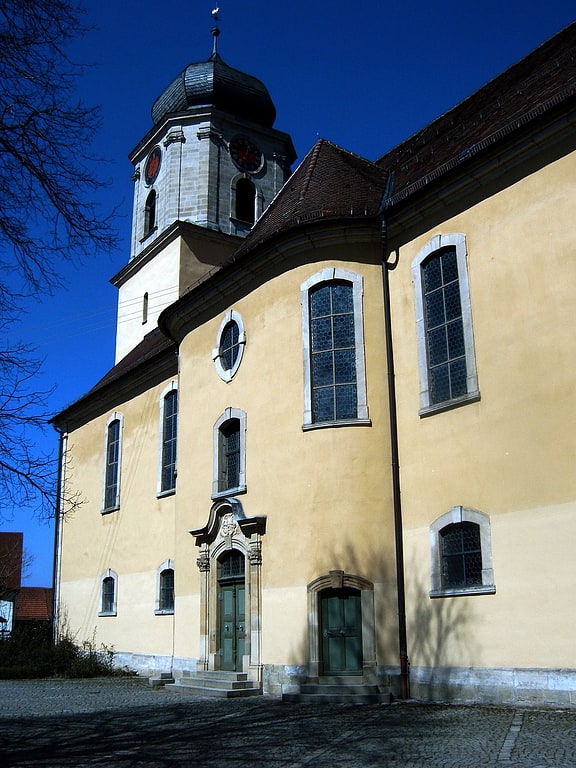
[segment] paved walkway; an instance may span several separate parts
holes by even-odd
[[[137,679],[111,679],[90,681],[0,681],[0,767],[60,768],[95,766],[113,768],[369,768],[576,768],[576,711],[428,705],[409,703],[367,706],[290,704],[262,697],[238,700],[205,699],[150,688],[145,681]]]

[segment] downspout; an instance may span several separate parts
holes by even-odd
[[[53,566],[53,606],[52,629],[52,641],[55,646],[58,640],[60,604],[60,580],[61,552],[62,538],[63,504],[65,476],[64,465],[66,452],[67,434],[64,430],[54,426],[59,435],[58,463],[55,514],[54,543]]]
[[[389,279],[389,272],[397,267],[397,261],[393,263],[388,261],[387,224],[385,213],[386,203],[390,199],[393,185],[393,174],[389,175],[379,213],[381,232],[384,316],[386,351],[389,415],[392,482],[395,541],[398,621],[398,640],[400,671],[401,699],[410,699],[409,661],[407,647],[403,533],[398,435],[394,358]]]

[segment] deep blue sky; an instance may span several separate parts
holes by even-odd
[[[291,133],[300,161],[319,136],[370,159],[375,159],[465,98],[575,19],[574,0],[553,0],[534,4],[512,0],[413,2],[362,0],[325,3],[221,0],[219,52],[227,64],[259,77],[267,86],[277,109],[276,128]],[[116,290],[107,281],[128,261],[131,220],[132,168],[126,156],[151,126],[150,108],[158,95],[188,63],[207,59],[212,49],[210,2],[131,0],[83,0],[94,31],[74,47],[75,60],[92,65],[79,85],[85,103],[101,106],[101,129],[92,151],[106,161],[102,175],[111,180],[102,201],[111,207],[119,205],[119,248],[111,257],[94,252],[94,258],[76,269],[66,265],[66,288],[32,307],[21,328],[23,338],[37,345],[39,356],[44,359],[44,377],[39,386],[58,385],[50,403],[54,413],[85,393],[113,364]],[[13,520],[0,526],[4,530],[24,530],[24,547],[34,558],[24,583],[41,586],[51,584],[52,528],[17,512]],[[56,434],[47,433],[46,442],[56,447]]]

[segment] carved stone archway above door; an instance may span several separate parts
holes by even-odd
[[[266,529],[266,516],[247,517],[240,501],[234,498],[225,498],[217,501],[211,507],[206,525],[190,532],[200,550],[197,562],[201,578],[200,603],[200,650],[198,662],[198,669],[209,670],[220,669],[222,654],[219,637],[218,622],[219,611],[218,598],[218,561],[224,553],[233,550],[243,553],[246,559],[245,578],[245,592],[246,596],[245,615],[246,634],[242,669],[251,679],[261,681],[261,647],[262,603],[261,586],[262,538]]]

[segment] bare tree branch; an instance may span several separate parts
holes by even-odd
[[[77,98],[78,81],[84,71],[67,54],[71,42],[88,32],[84,22],[85,11],[72,0],[0,0],[0,227],[0,331],[12,330],[26,301],[61,284],[62,261],[73,262],[115,246],[115,236],[111,216],[102,214],[96,201],[104,183],[95,172],[96,160],[88,152],[98,126],[98,112]],[[39,431],[46,426],[49,391],[38,390],[36,380],[39,368],[28,345],[8,340],[14,336],[5,333],[0,344],[0,520],[24,505],[34,504],[43,515],[53,513],[57,469],[54,455],[43,455],[38,446]]]

